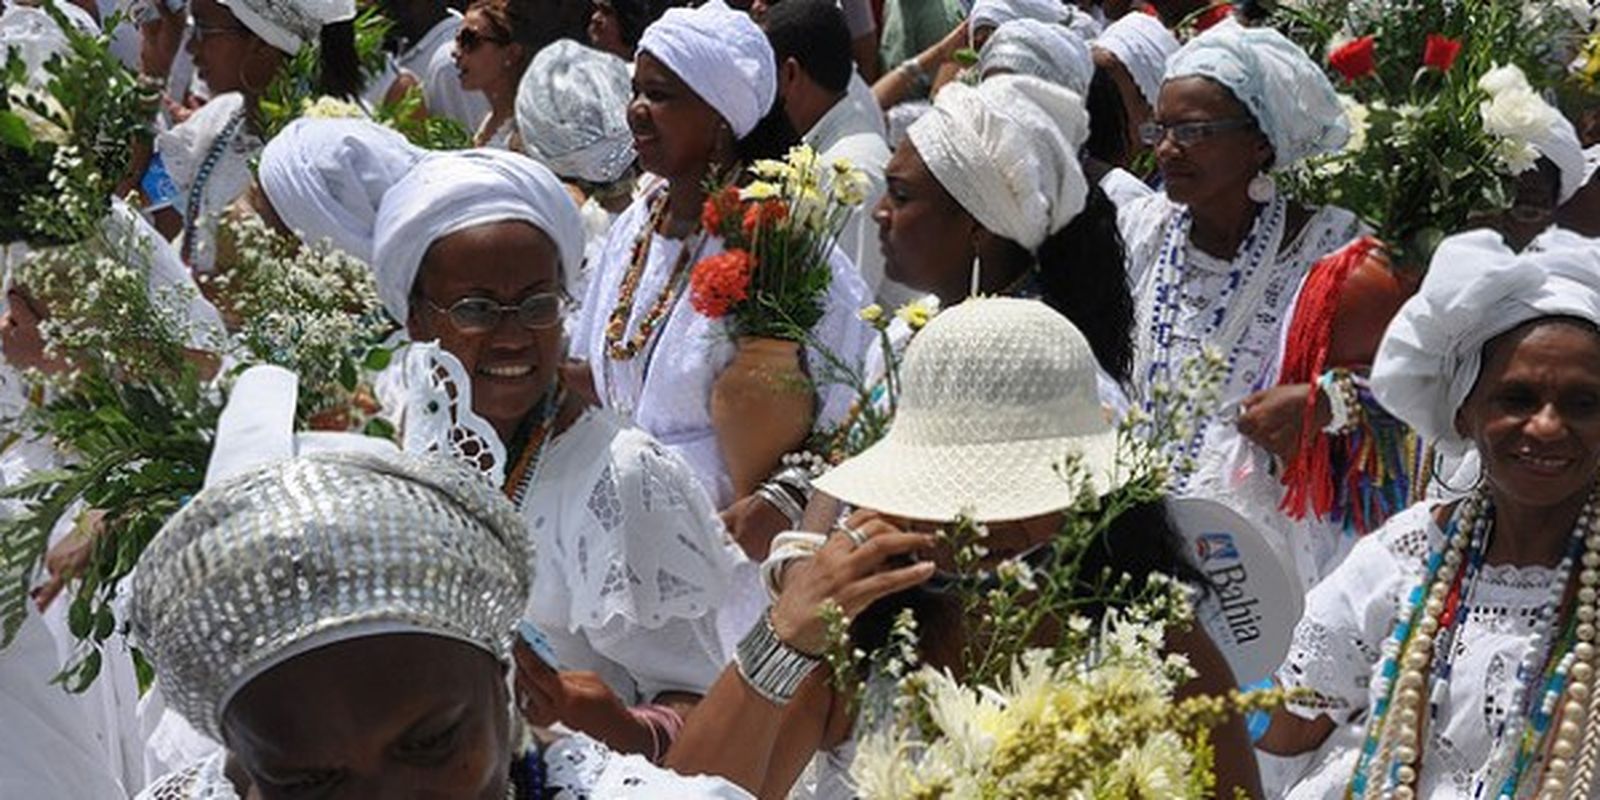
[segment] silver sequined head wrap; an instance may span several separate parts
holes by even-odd
[[[527,155],[543,163],[562,178],[575,178],[595,184],[609,184],[621,179],[636,158],[626,114],[631,96],[631,78],[627,63],[612,55],[569,40],[560,40],[540,50],[521,80],[515,105],[517,121]]]
[[[134,636],[156,664],[169,703],[200,731],[221,740],[221,717],[228,703],[248,682],[273,667],[319,647],[373,635],[411,632],[461,640],[506,660],[512,628],[524,608],[529,589],[527,538],[518,514],[495,488],[449,461],[396,454],[326,452],[280,461],[202,491],[163,527],[144,554],[134,580],[131,614]]]

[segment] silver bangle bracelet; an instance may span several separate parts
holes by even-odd
[[[823,661],[819,658],[808,655],[784,643],[777,637],[768,615],[763,615],[736,647],[735,662],[739,674],[751,688],[767,700],[779,706],[786,705],[804,680]]]
[[[789,521],[791,528],[798,528],[804,518],[804,510],[785,489],[770,482],[758,485],[755,494],[778,510]]]

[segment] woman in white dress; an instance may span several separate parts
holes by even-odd
[[[448,460],[402,455],[380,440],[323,435],[316,452],[293,455],[301,442],[264,424],[252,429],[250,446],[225,441],[226,470],[214,463],[209,484],[152,540],[134,580],[132,629],[153,661],[172,705],[204,732],[227,744],[226,751],[163,778],[139,795],[150,800],[224,800],[321,796],[523,798],[736,798],[749,796],[719,779],[680,777],[653,767],[640,757],[619,755],[584,735],[549,737],[530,734],[517,717],[507,683],[513,625],[528,601],[530,548],[519,515],[495,488]],[[270,397],[254,396],[242,415],[259,414]],[[294,398],[293,374],[276,370],[287,378],[284,399]]]
[[[409,393],[422,402],[406,411],[401,422],[408,449],[436,447],[490,466],[525,520],[535,553],[527,568],[540,577],[524,615],[550,642],[549,664],[529,649],[519,651],[519,684],[528,718],[541,725],[559,721],[622,750],[658,758],[665,753],[681,721],[726,663],[717,612],[738,575],[753,586],[753,571],[726,535],[715,510],[682,460],[609,410],[588,406],[557,379],[562,357],[562,287],[578,271],[583,239],[577,208],[554,174],[526,157],[505,151],[480,150],[428,156],[385,193],[378,215],[374,250],[380,296],[392,317],[404,321],[413,342],[439,341],[436,350],[415,344],[407,355]]]
[[[1393,517],[1382,529],[1357,542],[1348,559],[1311,592],[1279,680],[1293,694],[1257,746],[1280,756],[1316,753],[1290,798],[1376,797],[1600,797],[1594,782],[1600,715],[1593,698],[1595,586],[1600,580],[1600,501],[1595,484],[1600,458],[1600,261],[1591,241],[1562,236],[1546,253],[1517,256],[1494,231],[1481,230],[1448,239],[1439,247],[1423,285],[1391,324],[1372,371],[1372,388],[1383,405],[1444,450],[1477,452],[1483,469],[1465,499],[1428,501]]]
[[[1141,133],[1157,156],[1166,191],[1121,207],[1120,216],[1136,298],[1135,404],[1163,424],[1176,420],[1190,428],[1173,448],[1180,461],[1176,490],[1226,501],[1272,533],[1277,547],[1286,552],[1287,523],[1277,508],[1282,490],[1269,473],[1271,457],[1286,458],[1299,436],[1312,384],[1277,386],[1256,395],[1275,375],[1285,314],[1310,265],[1363,232],[1352,213],[1332,207],[1308,208],[1279,192],[1269,173],[1342,146],[1349,132],[1332,86],[1318,65],[1278,32],[1223,23],[1192,40],[1170,60],[1154,119]],[[1208,351],[1221,357],[1219,397],[1192,420],[1180,419],[1170,400],[1192,388],[1178,385],[1182,371]],[[1316,407],[1325,425],[1329,408],[1324,397]]]
[[[453,54],[463,90],[481,93],[488,101],[491,110],[478,124],[472,140],[476,146],[516,150],[515,101],[519,83],[542,42],[532,6],[501,0],[474,0],[467,11],[456,34]]]
[[[689,463],[719,509],[738,501],[711,419],[711,390],[714,382],[735,356],[735,346],[723,323],[697,313],[685,288],[690,267],[721,250],[722,242],[705,234],[700,219],[708,180],[732,177],[729,171],[755,157],[779,157],[798,137],[777,135],[786,118],[774,108],[776,64],[765,34],[745,14],[714,4],[695,9],[673,8],[643,33],[635,65],[634,96],[627,115],[642,169],[663,179],[646,189],[617,220],[592,274],[578,325],[574,326],[571,356],[587,363],[588,379],[600,404],[631,420]],[[811,332],[834,356],[854,363],[864,351],[869,330],[855,315],[871,300],[863,280],[848,259],[835,250],[824,316]],[[850,400],[850,389],[841,385],[818,388],[817,420],[823,425],[842,416]],[[827,363],[821,353],[808,347],[805,360],[812,366]],[[788,420],[774,420],[772,425],[786,427]]]

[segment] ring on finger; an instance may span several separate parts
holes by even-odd
[[[842,524],[839,529],[850,540],[854,546],[858,548],[866,544],[869,536],[860,530],[851,526]]]

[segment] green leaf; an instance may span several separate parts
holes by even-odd
[[[23,150],[31,150],[34,142],[33,137],[26,124],[20,116],[13,112],[0,110],[0,143]]]
[[[102,606],[96,615],[95,622],[94,639],[98,642],[103,641],[113,633],[115,628],[115,618],[109,606]]]
[[[89,598],[81,595],[74,598],[69,610],[68,617],[69,630],[76,639],[83,639],[90,634],[93,623],[93,617]]]
[[[367,371],[377,372],[386,369],[391,363],[393,356],[393,351],[384,347],[378,347],[368,352],[363,362],[363,366]]]

